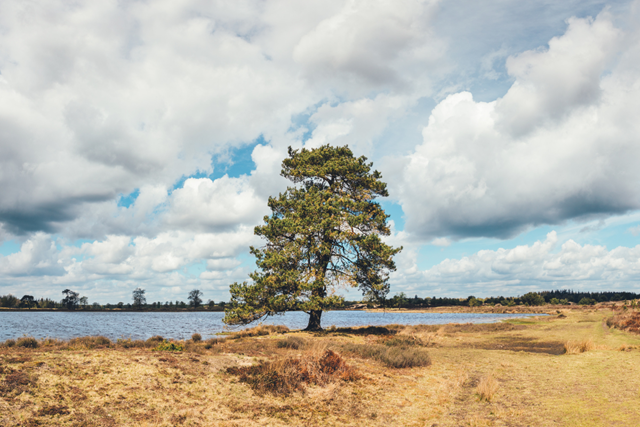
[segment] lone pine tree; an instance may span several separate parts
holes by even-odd
[[[224,323],[244,325],[268,316],[301,309],[310,315],[307,330],[321,330],[321,316],[323,311],[341,302],[342,298],[335,293],[337,287],[358,287],[364,294],[379,299],[384,298],[389,291],[388,274],[396,269],[392,257],[403,248],[394,248],[382,242],[380,236],[390,235],[386,213],[374,199],[379,196],[389,196],[379,171],[371,171],[372,164],[363,156],[356,158],[348,147],[333,147],[326,145],[316,149],[289,150],[287,159],[283,160],[281,175],[296,184],[277,197],[270,197],[268,202],[273,214],[264,217],[264,225],[255,227],[254,233],[266,239],[266,245],[261,248],[251,247],[251,252],[256,258],[257,271],[250,275],[252,282],[235,283],[230,286],[231,301],[225,311]]]

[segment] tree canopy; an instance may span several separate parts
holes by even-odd
[[[254,233],[266,239],[266,246],[259,248],[251,247],[251,252],[256,258],[257,271],[250,275],[251,282],[235,283],[230,286],[231,299],[224,320],[227,324],[247,324],[269,315],[280,314],[290,310],[303,310],[309,314],[308,330],[321,329],[321,316],[323,311],[336,305],[343,298],[335,293],[338,288],[358,287],[363,293],[382,300],[389,291],[388,274],[396,268],[392,258],[403,248],[394,248],[382,242],[380,236],[390,235],[386,213],[374,199],[388,196],[386,185],[364,156],[356,158],[348,147],[333,147],[326,145],[315,149],[294,150],[289,146],[288,158],[283,159],[281,175],[296,184],[277,197],[270,197],[268,203],[273,214],[264,217],[264,225],[255,227]]]

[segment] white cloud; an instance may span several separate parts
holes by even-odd
[[[423,132],[423,143],[403,160],[392,164],[391,193],[398,197],[406,216],[406,231],[425,238],[450,235],[455,238],[474,236],[509,237],[528,227],[544,224],[557,224],[569,219],[601,215],[620,214],[640,207],[636,183],[640,178],[637,164],[640,160],[640,127],[631,112],[640,110],[640,76],[637,72],[639,43],[630,36],[624,41],[605,12],[596,19],[571,19],[566,34],[552,40],[548,49],[527,52],[507,60],[507,66],[516,80],[504,97],[492,102],[475,102],[468,91],[450,95],[435,107]],[[621,55],[627,59],[616,64],[608,60]],[[603,72],[612,66],[610,74]]]
[[[589,245],[581,245],[572,240],[565,241],[557,251],[558,240],[557,235],[555,231],[549,233],[544,241],[538,241],[531,245],[521,245],[512,249],[482,250],[470,256],[457,259],[447,259],[418,275],[413,275],[410,288],[419,290],[423,293],[432,290],[447,294],[465,296],[474,290],[483,289],[485,295],[512,295],[521,294],[533,290],[547,290],[561,288],[584,289],[591,290],[605,283],[608,289],[637,289],[637,282],[640,277],[640,245],[633,248],[620,247],[610,250],[603,246]],[[394,282],[405,282],[407,278],[402,277],[402,273],[398,273],[398,277],[394,277]]]

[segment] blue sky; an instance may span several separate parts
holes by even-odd
[[[640,131],[636,117],[640,107],[640,4],[636,1],[567,1],[559,2],[395,0],[281,0],[200,3],[36,2],[28,8],[17,0],[0,4],[0,286],[0,294],[31,294],[59,299],[63,288],[73,288],[97,302],[129,301],[132,289],[144,287],[151,301],[185,299],[190,289],[202,289],[206,299],[227,300],[229,283],[246,280],[254,265],[247,247],[262,244],[251,232],[269,212],[265,201],[289,185],[278,173],[288,146],[313,148],[323,144],[349,145],[356,155],[366,155],[387,181],[391,197],[380,201],[395,226],[388,243],[404,247],[391,278],[391,293],[458,296],[518,295],[533,290],[564,288],[589,290],[620,289],[640,291],[640,171]],[[356,290],[340,290],[348,298],[359,299]]]

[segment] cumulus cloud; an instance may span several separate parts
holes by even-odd
[[[630,117],[640,109],[640,76],[637,72],[639,42],[630,35],[625,41],[613,26],[609,14],[603,13],[595,19],[570,19],[565,34],[552,40],[547,48],[520,54],[507,60],[507,66],[515,81],[505,96],[493,102],[476,102],[470,92],[451,94],[435,107],[423,132],[423,143],[411,154],[393,164],[396,179],[391,182],[392,194],[397,194],[406,216],[406,230],[421,238],[448,236],[455,238],[482,236],[508,238],[528,227],[543,224],[558,224],[565,220],[623,213],[640,207],[640,198],[636,188],[640,177],[636,164],[640,161],[639,124]],[[611,59],[622,55],[626,60],[615,63]]]
[[[482,250],[470,256],[457,259],[448,259],[427,270],[401,279],[404,281],[411,278],[413,290],[443,292],[464,296],[481,288],[486,295],[512,295],[535,291],[564,288],[581,289],[593,289],[606,282],[607,289],[637,289],[637,282],[640,277],[640,245],[633,248],[620,247],[610,250],[603,246],[585,244],[581,245],[572,240],[562,243],[558,249],[558,235],[555,231],[548,233],[544,241],[538,241],[531,245],[521,245],[512,249]]]

